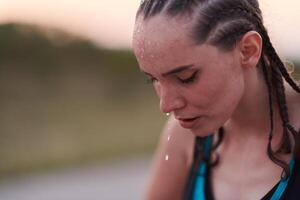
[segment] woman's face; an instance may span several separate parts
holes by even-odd
[[[195,134],[201,136],[205,136],[213,132],[223,125],[233,114],[237,107],[243,95],[244,89],[244,80],[243,71],[240,62],[240,54],[237,48],[229,52],[223,52],[217,48],[207,44],[195,45],[193,40],[189,36],[189,24],[182,22],[177,22],[161,16],[156,16],[145,22],[141,19],[137,18],[133,40],[133,48],[140,68],[152,82],[155,90],[160,100],[160,108],[162,112],[168,113],[172,112],[183,128],[189,129]]]

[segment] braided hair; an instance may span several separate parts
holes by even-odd
[[[193,24],[191,31],[191,38],[198,44],[208,43],[226,51],[233,49],[242,36],[250,31],[256,31],[261,35],[263,44],[262,49],[262,54],[260,58],[258,66],[261,68],[268,91],[270,125],[270,129],[267,150],[268,157],[276,164],[283,168],[285,174],[284,179],[290,175],[289,167],[287,163],[277,157],[277,153],[288,153],[292,152],[296,159],[300,158],[300,137],[298,132],[290,124],[286,100],[285,90],[283,78],[296,92],[300,93],[300,88],[290,76],[284,64],[278,55],[271,42],[267,31],[263,24],[262,14],[257,0],[144,0],[141,3],[137,13],[137,17],[142,17],[146,20],[160,13],[164,14],[171,17],[180,16],[178,17],[192,16]],[[273,119],[273,105],[274,103],[278,106],[283,129],[283,135],[281,140],[281,144],[278,150],[274,151],[271,146],[273,135],[274,124]],[[198,161],[210,162],[203,157],[200,138],[200,147],[197,148],[199,152],[195,153],[194,156],[198,156]],[[211,150],[214,150],[222,141],[224,131],[222,127],[219,129],[217,145]],[[291,132],[295,145],[293,149],[291,143],[289,135]],[[206,164],[216,165],[215,162]],[[274,97],[277,101],[273,102]]]

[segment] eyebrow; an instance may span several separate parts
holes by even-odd
[[[161,75],[165,77],[167,76],[181,72],[190,68],[194,66],[193,64],[189,64],[191,65],[187,65],[176,67],[176,68],[169,71],[167,72],[165,72]],[[152,76],[150,73],[142,71],[144,73],[148,75]]]

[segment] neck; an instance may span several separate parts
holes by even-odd
[[[224,146],[226,146],[240,151],[244,149],[247,151],[254,151],[265,152],[267,147],[270,130],[270,106],[267,86],[261,72],[257,68],[245,70],[245,92],[236,110],[230,119],[225,123],[224,127],[226,133],[224,139]],[[272,148],[275,149],[279,146],[282,133],[281,121],[277,104],[273,97],[273,120],[274,124],[272,144]],[[246,149],[248,147],[252,149]]]

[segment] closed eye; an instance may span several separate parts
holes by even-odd
[[[179,78],[180,77],[176,78],[182,83],[185,84],[193,83],[195,81],[196,77],[198,71],[194,71],[196,72],[192,72],[194,73],[189,77],[185,79]]]

